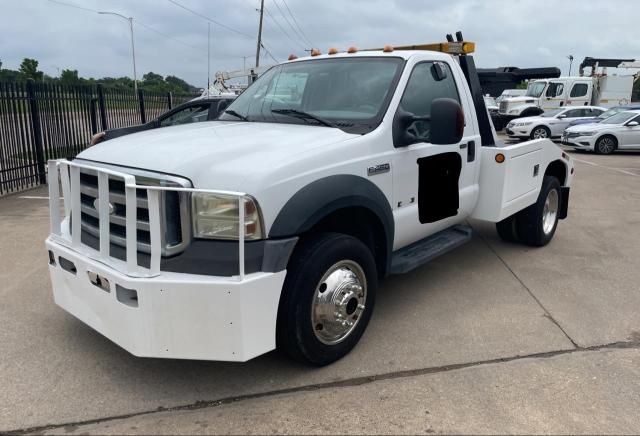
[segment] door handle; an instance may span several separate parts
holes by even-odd
[[[467,145],[467,162],[473,162],[475,159],[475,141],[469,141]]]

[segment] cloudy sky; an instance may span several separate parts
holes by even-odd
[[[565,74],[568,69],[567,55],[573,54],[577,65],[585,56],[604,57],[640,58],[640,39],[638,35],[640,1],[631,0],[271,0],[265,0],[264,44],[276,60],[283,61],[291,51],[300,54],[312,44],[324,51],[329,47],[397,45],[441,41],[446,33],[462,30],[466,38],[478,42],[476,62],[481,67],[514,66],[524,67],[559,66]],[[198,86],[206,85],[207,63],[207,20],[203,16],[229,27],[212,24],[211,49],[211,71],[242,69],[244,55],[248,66],[255,60],[259,0],[55,0],[0,0],[0,56],[5,68],[17,69],[23,57],[39,59],[40,69],[53,76],[58,74],[58,68],[76,69],[85,77],[132,75],[128,22],[115,16],[99,15],[94,11],[110,11],[133,17],[138,75],[151,71],[164,75],[177,75]],[[269,64],[274,61],[266,54],[260,63]],[[58,3],[74,5],[84,9],[73,8]]]

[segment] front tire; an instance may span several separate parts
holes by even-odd
[[[548,244],[554,236],[558,222],[559,211],[561,206],[560,183],[555,177],[545,175],[542,185],[538,200],[532,205],[517,214],[517,231],[521,241],[526,245],[535,246],[543,246]]]
[[[551,137],[551,132],[549,128],[545,126],[536,126],[532,131],[530,135],[531,140],[532,139],[550,139]]]
[[[605,135],[597,140],[594,149],[597,154],[610,154],[614,152],[617,147],[617,142],[614,137],[609,135]]]
[[[368,247],[359,240],[347,235],[335,233],[321,233],[302,240],[293,255],[288,267],[279,309],[276,335],[277,347],[298,361],[318,366],[327,365],[343,357],[353,349],[366,329],[374,307],[377,284],[377,272],[374,258]]]

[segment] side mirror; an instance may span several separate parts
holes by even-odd
[[[456,100],[448,98],[434,99],[431,105],[431,116],[417,116],[399,107],[394,118],[393,123],[392,132],[394,147],[398,148],[410,145],[422,141],[408,130],[415,121],[430,121],[430,139],[428,140],[431,144],[440,145],[455,144],[461,141],[464,129],[464,113],[461,106]]]
[[[405,110],[400,106],[399,106],[393,121],[392,128],[392,134],[394,147],[398,148],[410,145],[419,141],[416,136],[408,131],[409,127],[419,118],[412,113]]]
[[[453,99],[447,98],[439,98],[433,100],[431,107],[431,136],[430,143],[440,145],[455,144],[460,142],[463,136],[465,123],[463,110],[459,102]]]
[[[557,116],[558,119],[562,119],[567,118],[566,114],[561,114]]]
[[[632,121],[627,124],[628,127],[635,127],[639,125],[640,125],[637,121]]]

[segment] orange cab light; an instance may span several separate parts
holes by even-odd
[[[359,50],[354,46],[352,46],[348,48],[347,53],[348,53],[352,54],[357,52]]]
[[[299,57],[294,54],[290,54],[288,57],[289,62],[290,61],[294,60],[298,58]]]
[[[390,45],[385,45],[383,48],[383,52],[392,52],[394,51],[394,47]]]
[[[336,48],[329,48],[328,53],[329,55],[333,55],[338,53],[338,49]]]
[[[311,51],[311,56],[316,56],[321,55],[321,51],[318,49],[317,48],[313,48]]]
[[[505,154],[499,153],[495,155],[495,161],[498,163],[503,163],[505,160],[505,156],[503,155]]]

